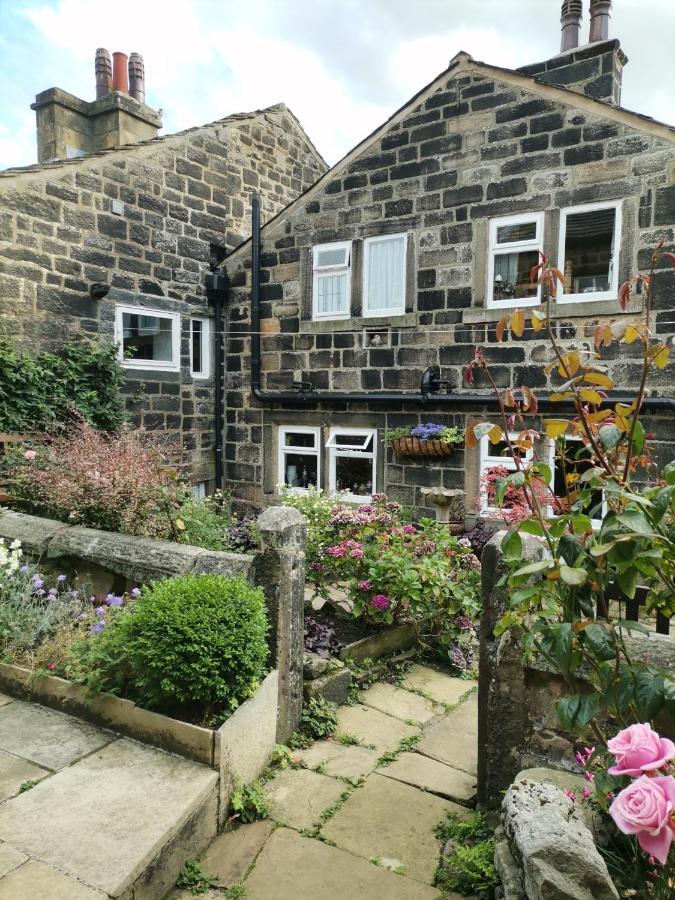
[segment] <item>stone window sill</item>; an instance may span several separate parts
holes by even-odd
[[[360,331],[366,328],[380,327],[407,328],[417,327],[418,318],[416,313],[407,313],[402,315],[387,317],[354,317],[347,319],[317,320],[313,321],[307,320],[302,321],[300,325],[300,333],[317,334],[350,331]]]
[[[562,302],[556,302],[552,304],[552,319],[592,318],[607,316],[614,317],[623,314],[635,314],[640,312],[642,308],[641,298],[633,298],[625,313],[621,309],[617,300],[604,300],[566,303]],[[463,324],[498,322],[503,316],[512,314],[518,306],[501,308],[471,308],[463,311]],[[527,314],[534,310],[541,314],[544,307],[538,306],[522,306],[522,310]]]

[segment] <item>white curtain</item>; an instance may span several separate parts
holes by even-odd
[[[381,310],[385,312],[394,309],[404,311],[405,255],[405,237],[396,237],[389,240],[379,240],[366,244],[367,260],[367,281],[365,303],[368,311]]]
[[[333,275],[321,274],[318,278],[318,305],[317,312],[320,314],[339,313],[347,312],[346,302],[347,276],[346,272]]]
[[[518,263],[519,253],[509,253],[507,254],[495,254],[495,261],[494,272],[495,278],[500,275],[504,281],[509,282],[515,286],[517,281],[518,273]]]

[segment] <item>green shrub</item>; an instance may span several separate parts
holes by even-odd
[[[101,633],[80,643],[81,679],[93,689],[121,693],[145,707],[211,723],[218,720],[252,694],[264,675],[268,652],[266,640],[268,626],[263,594],[242,578],[228,578],[214,575],[182,576],[153,583],[127,608],[121,610]]]
[[[334,532],[331,522],[332,511],[336,503],[319,489],[311,487],[303,494],[295,493],[290,487],[280,485],[279,490],[282,504],[299,510],[305,517],[307,521],[307,536],[306,559],[309,566],[319,562],[327,546],[332,543]],[[310,569],[308,577],[313,575]]]
[[[289,740],[289,746],[293,749],[308,747],[315,740],[331,736],[335,731],[337,724],[337,705],[319,695],[310,699],[304,706],[299,727]]]
[[[233,812],[243,824],[266,818],[270,810],[270,804],[263,791],[261,784],[256,782],[236,787],[231,799],[230,805]]]

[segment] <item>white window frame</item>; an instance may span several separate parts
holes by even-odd
[[[190,317],[190,324],[189,346],[190,360],[190,368],[191,376],[195,379],[206,379],[210,377],[211,363],[211,319],[207,317]],[[202,369],[197,371],[194,367],[193,350],[193,323],[199,321],[202,326],[201,332],[202,354]]]
[[[180,372],[181,317],[179,313],[165,311],[153,308],[125,305],[117,305],[115,311],[115,340],[118,345],[118,357],[123,367],[129,369],[174,372]],[[172,336],[172,361],[148,360],[134,359],[133,357],[125,358],[124,351],[123,318],[124,313],[145,316],[151,316],[171,320]]]
[[[329,432],[329,436],[326,445],[329,456],[329,477],[328,481],[329,491],[331,495],[339,496],[340,500],[347,502],[362,503],[368,503],[372,501],[372,495],[377,492],[376,481],[377,459],[377,429],[364,429],[344,427],[332,427]],[[365,495],[357,495],[349,491],[337,492],[336,462],[338,457],[350,457],[364,459],[371,459],[371,471],[372,493]],[[359,450],[356,446],[343,447],[337,445],[335,439],[338,434],[346,434],[364,437],[364,448],[372,438],[372,451]]]
[[[207,497],[207,492],[208,482],[203,480],[201,481],[193,482],[191,486],[191,494],[193,499],[197,501],[203,500]]]
[[[494,286],[495,256],[522,251],[532,251],[543,252],[544,212],[525,213],[489,219],[488,271],[487,290],[487,307],[506,309],[519,307],[540,305],[541,299],[541,285],[537,284],[537,294],[532,297],[514,298],[510,300],[494,300]],[[536,223],[535,239],[497,244],[497,230],[502,226]]]
[[[312,292],[312,316],[314,320],[334,320],[349,319],[351,315],[351,278],[352,256],[352,241],[341,241],[312,246],[312,269],[313,273]],[[321,313],[318,308],[319,282],[323,276],[334,276],[340,274],[346,274],[346,311],[338,313],[333,312]],[[340,250],[346,250],[346,264],[325,265],[319,267],[317,263],[319,251]]]
[[[285,486],[294,493],[301,494],[307,494],[309,490],[301,487],[286,485],[285,476],[286,472],[285,457],[286,453],[316,455],[317,459],[317,489],[321,489],[321,464],[322,460],[321,435],[321,428],[317,426],[278,426],[278,485]],[[314,434],[314,448],[289,446],[285,440],[288,433]]]
[[[480,502],[480,517],[492,517],[500,514],[500,508],[488,506],[487,490],[483,480],[483,476],[487,468],[495,466],[501,466],[512,472],[518,471],[518,467],[511,457],[495,456],[491,455],[492,444],[487,434],[481,437],[480,444],[479,478],[480,490],[479,494]],[[525,449],[522,461],[525,467],[529,466],[534,458],[534,448]],[[510,432],[508,436],[512,442],[517,441],[520,433]]]
[[[555,490],[555,468],[559,458],[556,452],[556,441],[549,441],[549,457],[548,461],[552,472],[550,487],[553,494]],[[607,499],[604,491],[602,491],[603,499],[601,510],[601,518],[591,518],[591,526],[594,531],[598,531],[601,527],[603,521],[608,511]],[[583,442],[581,438],[574,435],[564,435],[565,443],[573,443],[583,447]],[[555,514],[551,507],[548,507],[550,517],[555,517]]]
[[[580,293],[559,293],[557,297],[558,302],[571,303],[581,303],[602,300],[616,300],[618,296],[619,257],[621,244],[622,220],[622,200],[617,200],[572,206],[561,209],[560,214],[558,257],[558,268],[564,275],[565,271],[565,248],[567,219],[569,215],[611,209],[615,209],[615,221],[612,252],[610,266],[609,290]]]
[[[367,318],[386,318],[405,314],[406,306],[407,259],[408,237],[407,233],[395,233],[397,234],[378,235],[364,239],[363,247],[362,311],[362,317]],[[402,292],[399,305],[391,308],[370,310],[368,304],[368,280],[369,258],[369,248],[372,244],[403,238],[403,269]]]

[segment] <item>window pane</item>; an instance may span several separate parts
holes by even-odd
[[[509,225],[497,226],[497,243],[501,244],[519,241],[535,240],[537,227],[535,222],[525,222]]]
[[[293,432],[286,432],[283,441],[285,446],[292,447],[298,447],[315,448],[315,433]]]
[[[344,248],[324,249],[316,250],[316,260],[315,265],[317,268],[325,266],[338,266],[347,265],[347,250]]]
[[[340,491],[346,490],[357,495],[370,495],[373,489],[372,478],[372,458],[368,457],[361,459],[336,455],[335,462],[336,489]]]
[[[365,451],[372,451],[372,445],[373,435],[359,435],[348,433],[334,433],[327,442],[327,447],[346,448],[352,448]]]
[[[288,452],[284,454],[284,483],[293,487],[306,488],[317,485],[318,457],[316,454],[312,454],[292,453]]]
[[[318,279],[318,286],[317,311],[319,314],[342,313],[347,312],[347,272],[333,275],[321,275]]]
[[[533,266],[537,265],[539,257],[537,250],[530,250],[503,254],[498,252],[494,258],[494,272],[493,299],[497,301],[533,297],[537,295],[538,286],[536,281],[530,281],[530,272]]]
[[[585,293],[610,290],[610,267],[613,249],[616,209],[613,208],[572,214],[568,215],[566,221],[564,262],[565,268],[565,288],[567,293]]]
[[[382,310],[402,310],[404,306],[405,254],[405,237],[397,237],[390,240],[366,243],[367,265],[366,305],[369,311]]]
[[[172,347],[172,320],[155,316],[123,312],[123,348],[125,352],[132,351],[132,359],[149,360],[171,362],[173,358]]]
[[[192,332],[192,371],[200,373],[204,370],[203,359],[203,322],[200,320],[192,320],[191,324]]]

